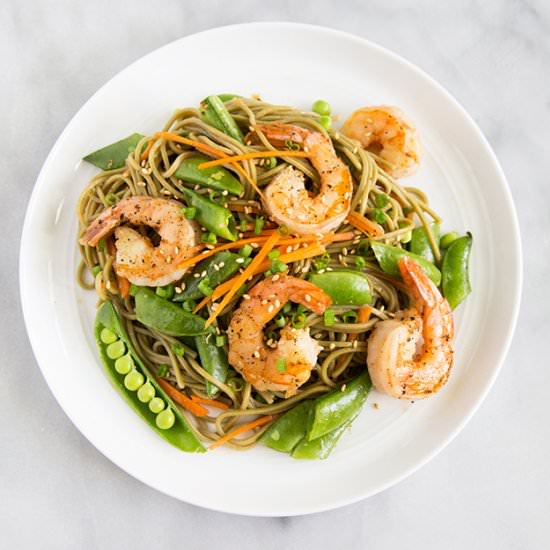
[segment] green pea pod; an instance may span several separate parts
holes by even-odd
[[[329,272],[310,274],[308,280],[326,292],[332,298],[334,305],[363,305],[372,303],[372,295],[369,282],[367,276],[357,271],[345,270],[335,270]]]
[[[430,262],[435,263],[435,259],[432,248],[429,241],[428,234],[425,228],[422,226],[412,230],[411,239],[409,245],[409,251],[420,256],[421,256]],[[440,238],[440,226],[436,223],[432,223],[430,227],[437,244]]]
[[[275,421],[260,437],[259,442],[277,451],[289,453],[305,438],[310,421],[313,405],[313,400],[307,400],[300,403],[288,411]]]
[[[150,289],[145,287],[139,287],[135,295],[135,307],[137,320],[148,327],[168,335],[177,336],[195,336],[206,333],[204,318],[186,311],[178,305],[160,297],[156,293]]]
[[[250,261],[248,258],[242,263],[243,258],[237,254],[226,251],[222,251],[207,259],[202,261],[195,267],[193,271],[201,274],[206,272],[206,276],[195,277],[191,274],[184,276],[183,281],[185,288],[183,292],[174,296],[173,301],[180,302],[191,300],[201,300],[204,296],[199,287],[202,281],[206,280],[211,288],[215,288],[220,284],[224,282],[237,272],[241,267],[245,267]]]
[[[181,189],[188,203],[197,209],[195,219],[205,228],[216,235],[230,241],[234,241],[238,238],[235,221],[233,215],[228,209],[189,189],[182,187]]]
[[[466,235],[455,240],[450,244],[443,259],[442,270],[442,286],[443,294],[454,310],[466,297],[471,291],[471,287],[469,279],[469,260],[473,239],[471,233],[467,233]]]
[[[326,459],[332,451],[340,438],[350,426],[354,419],[353,417],[339,427],[328,433],[311,441],[304,437],[293,450],[291,456],[296,459]]]
[[[123,167],[127,158],[135,149],[138,143],[144,136],[138,133],[135,133],[126,138],[95,151],[87,155],[82,159],[88,162],[103,170],[108,170],[117,169]]]
[[[229,369],[228,359],[225,351],[223,347],[217,347],[213,341],[212,335],[202,335],[195,337],[195,344],[201,360],[201,364],[204,369],[215,378],[222,383],[226,382]],[[215,384],[206,381],[207,395],[211,398],[216,397],[220,390]]]
[[[398,265],[398,261],[402,256],[407,256],[413,259],[417,262],[428,277],[439,287],[441,280],[441,273],[436,266],[421,256],[393,246],[371,240],[370,245],[382,270],[389,275],[400,278],[400,273]]]
[[[227,192],[236,195],[241,195],[243,192],[243,187],[239,180],[232,175],[230,171],[222,167],[216,166],[208,168],[200,169],[199,165],[210,160],[207,157],[199,156],[184,159],[174,174],[174,177],[189,182],[194,183],[218,190]]]
[[[313,411],[312,420],[307,433],[307,439],[310,441],[321,437],[349,422],[357,415],[366,400],[372,384],[367,372],[364,372],[346,385],[343,391],[339,389],[324,395],[316,399],[314,404]]]
[[[137,353],[126,333],[122,324],[111,302],[104,302],[97,311],[94,333],[98,350],[101,358],[105,373],[112,384],[127,402],[157,434],[176,447],[187,452],[204,452],[205,449],[185,418],[172,400],[157,383]],[[149,406],[155,397],[155,404],[163,410],[154,413]],[[113,346],[118,346],[117,354],[113,353]],[[106,330],[108,338],[104,338]]]
[[[220,98],[215,95],[206,97],[201,104],[201,115],[205,121],[241,143],[243,143],[243,135],[240,129]]]

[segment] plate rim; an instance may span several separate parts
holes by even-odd
[[[462,430],[481,406],[501,370],[510,347],[518,320],[523,286],[523,254],[518,217],[509,184],[496,155],[486,137],[471,116],[452,94],[425,71],[398,54],[363,37],[347,32],[320,25],[282,21],[251,22],[218,26],[183,36],[159,47],[136,59],[112,76],[87,99],[71,118],[56,140],[42,166],[34,184],[26,209],[21,236],[19,254],[19,289],[25,327],[36,361],[45,380],[60,407],[78,430],[100,453],[129,475],[165,494],[184,502],[207,509],[233,514],[263,517],[304,515],[331,510],[354,503],[379,493],[394,485],[415,472],[441,452]],[[405,66],[437,90],[457,109],[484,147],[484,152],[500,180],[503,196],[511,222],[512,247],[517,261],[513,272],[507,275],[516,280],[510,318],[504,340],[495,355],[494,366],[483,390],[479,392],[476,400],[454,429],[449,431],[431,451],[404,470],[401,474],[369,490],[360,491],[349,498],[333,499],[317,506],[310,506],[305,510],[292,509],[284,513],[253,510],[250,505],[247,511],[235,510],[204,503],[188,497],[184,499],[179,495],[134,472],[130,473],[110,452],[94,442],[80,428],[80,422],[71,415],[57,392],[41,362],[37,337],[33,334],[32,305],[25,290],[25,269],[30,247],[30,225],[36,209],[38,192],[50,164],[66,135],[72,128],[81,111],[115,79],[141,61],[189,38],[230,29],[238,32],[251,27],[278,27],[298,31],[302,29],[331,34],[337,38],[354,42],[367,47]]]

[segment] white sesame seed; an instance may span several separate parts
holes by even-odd
[[[305,297],[305,301],[309,303],[309,301],[310,303],[312,299],[310,295],[308,294],[306,294]]]
[[[236,263],[241,264],[245,262],[245,259],[243,258],[237,258],[235,261]]]
[[[198,273],[194,273],[193,276],[195,278],[199,278],[200,276],[200,274]]]
[[[336,347],[336,345],[333,341],[331,344],[330,342],[329,348],[330,350],[334,350]]]
[[[341,391],[344,392],[346,388],[346,384],[343,384],[341,388]]]
[[[275,274],[272,278],[273,281],[277,281],[280,277],[280,275],[279,274]]]
[[[179,247],[177,246],[175,246],[175,253],[176,255],[179,254]]]
[[[325,271],[325,269],[321,269],[317,272],[320,274],[324,273]]]
[[[207,244],[206,247],[208,250],[212,250],[216,247],[215,246],[211,244]],[[207,253],[207,251],[203,251],[203,253]]]
[[[146,182],[144,181],[138,181],[137,184],[139,186],[144,187],[146,186]]]
[[[256,249],[259,248],[259,244],[254,242],[249,244],[251,245],[251,247]]]
[[[257,351],[254,351],[253,356],[256,358],[260,358],[260,354],[259,351],[255,350]]]
[[[243,294],[243,299],[248,300],[250,300],[250,295],[246,294]]]
[[[274,309],[274,308],[273,304],[269,304],[268,308],[267,309],[268,313],[272,313]]]
[[[261,305],[265,305],[269,302],[265,299],[261,300]]]
[[[217,271],[221,270],[220,269],[219,265],[217,264],[213,264],[214,269]]]
[[[288,253],[292,252],[293,248],[292,245],[288,245],[285,251],[287,253]]]
[[[180,286],[182,292],[184,289],[185,291],[186,285],[183,281]]]
[[[345,246],[344,248],[343,246],[342,251],[343,256],[347,256],[348,254],[348,250]]]
[[[170,257],[169,255],[166,259],[166,263],[171,263],[172,259],[171,255]]]
[[[228,191],[227,190],[223,190],[222,193],[223,196],[227,196],[228,195]]]
[[[107,289],[111,289],[111,282],[108,280],[106,283],[106,287]]]
[[[200,189],[200,185],[196,184],[194,187],[194,190],[198,190]]]
[[[357,348],[358,346],[358,341],[356,340],[354,340],[352,346],[353,348]]]
[[[220,268],[223,268],[225,266],[225,262],[223,261],[218,264]]]
[[[202,271],[200,275],[201,277],[205,277],[207,275],[207,271],[205,270],[203,271]]]
[[[213,302],[211,306],[212,311],[215,311],[218,307],[219,304],[215,302]]]
[[[175,287],[175,290],[176,294],[180,294],[182,293],[182,289],[179,287]]]
[[[274,303],[276,308],[279,308],[281,305],[281,303],[279,299],[276,299]]]

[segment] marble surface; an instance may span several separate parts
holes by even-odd
[[[403,545],[412,550],[479,548],[526,549],[549,547],[550,455],[548,394],[550,371],[545,347],[550,331],[548,275],[550,271],[550,188],[548,178],[550,151],[550,5],[543,0],[429,1],[272,1],[165,0],[161,2],[115,0],[30,2],[4,0],[0,5],[0,75],[0,118],[2,122],[0,218],[3,222],[0,280],[1,345],[0,424],[0,548],[72,549],[184,547],[198,549],[222,545],[226,548],[394,548]],[[331,26],[364,36],[403,55],[428,72],[452,92],[477,121],[497,153],[506,172],[519,213],[525,257],[525,285],[519,323],[506,364],[485,403],[458,438],[433,461],[400,484],[368,500],[332,512],[290,519],[257,519],[210,512],[173,500],[129,477],[97,452],[66,418],[46,386],[30,349],[21,315],[17,279],[18,243],[26,204],[41,165],[58,135],[82,103],[104,82],[138,57],[178,37],[215,26],[255,20],[289,20]]]

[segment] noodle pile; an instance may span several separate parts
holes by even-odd
[[[257,391],[236,372],[232,370],[225,384],[220,383],[202,368],[197,352],[183,340],[162,334],[144,326],[136,320],[132,298],[121,299],[113,267],[114,251],[105,247],[80,246],[82,261],[78,271],[78,282],[85,288],[96,290],[101,300],[111,299],[136,350],[153,373],[160,373],[189,396],[206,397],[206,380],[220,387],[219,399],[229,407],[216,416],[190,417],[191,423],[203,439],[215,441],[229,432],[244,417],[252,415],[277,415],[288,410],[304,399],[319,395],[341,386],[366,365],[366,341],[374,324],[407,305],[407,295],[401,292],[401,284],[381,271],[371,251],[362,252],[361,243],[365,236],[357,232],[352,240],[327,244],[322,269],[327,270],[357,266],[357,250],[362,253],[361,269],[368,276],[374,298],[370,318],[364,323],[338,321],[327,328],[322,317],[306,311],[304,323],[323,348],[309,381],[299,388],[295,396],[285,400],[282,393]],[[437,259],[439,252],[429,225],[432,220],[439,223],[441,219],[430,209],[426,196],[418,189],[399,186],[380,166],[383,161],[337,131],[328,130],[329,135],[339,156],[349,165],[354,179],[353,210],[371,220],[376,212],[376,221],[384,230],[384,234],[373,238],[398,247],[414,226],[413,215],[417,216],[425,228]],[[140,159],[151,138],[144,137],[127,160],[125,167],[100,173],[91,180],[79,199],[78,210],[80,233],[104,210],[121,199],[139,195],[183,200],[182,185],[189,186],[198,193],[208,193],[212,191],[177,180],[174,175],[183,159],[197,154],[177,143],[158,138],[150,148],[147,162]],[[209,145],[225,155],[236,155],[254,151],[276,149],[258,132],[260,145],[244,145],[201,120],[198,109],[187,108],[176,111],[162,129]],[[295,124],[327,134],[315,113],[270,104],[254,99],[236,98],[224,104],[234,119],[245,132],[260,124],[280,123]],[[310,178],[313,193],[319,188],[319,177],[306,158],[282,158],[275,166],[266,159],[242,161],[241,166],[260,189],[290,163]],[[263,212],[259,194],[239,173],[235,172],[246,190],[241,198],[226,197],[226,205],[233,213],[237,222],[246,221],[253,223],[256,216]],[[216,333],[224,334],[240,298],[235,297],[215,320]],[[303,279],[315,267],[316,257],[289,264],[289,274]],[[227,445],[241,449],[253,446],[268,424],[245,439],[234,439]],[[336,315],[356,310],[360,306],[332,306]],[[183,356],[175,355],[171,346],[176,343],[186,349]],[[353,227],[344,222],[336,232],[353,231]],[[380,207],[379,195],[386,195],[385,205]],[[264,276],[256,275],[250,287]],[[97,273],[90,283],[90,272]],[[234,171],[233,165],[227,164],[227,169]]]

